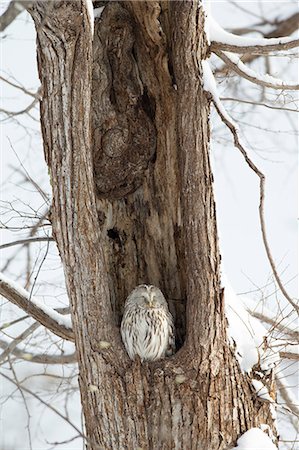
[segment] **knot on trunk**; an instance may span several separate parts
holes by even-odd
[[[156,145],[156,130],[153,120],[155,113],[155,106],[140,78],[138,67],[134,54],[134,22],[128,12],[119,4],[112,4],[106,8],[100,21],[96,26],[96,30],[94,42],[93,99],[93,152],[95,185],[99,197],[114,199],[122,197],[136,190],[142,183],[145,177],[144,173],[150,162],[155,157]]]

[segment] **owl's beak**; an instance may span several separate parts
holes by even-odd
[[[154,308],[156,304],[155,299],[154,301],[154,297],[151,293],[150,298],[148,302],[148,307],[150,308]]]

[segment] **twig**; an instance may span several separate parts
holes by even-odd
[[[246,150],[239,137],[239,132],[237,126],[227,112],[220,100],[217,90],[216,82],[209,65],[207,61],[203,61],[204,90],[210,94],[213,103],[221,119],[231,132],[234,140],[235,147],[239,149],[250,169],[259,177],[260,183],[260,192],[259,215],[263,241],[267,256],[274,275],[274,277],[281,291],[284,296],[297,312],[299,315],[299,307],[293,300],[286,291],[280,278],[271,252],[267,237],[264,214],[265,186],[265,176],[252,161],[249,157]]]
[[[1,373],[1,374],[4,378],[12,383],[19,388],[20,387],[23,391],[28,393],[39,401],[68,423],[71,427],[75,429],[78,434],[82,437],[85,438],[85,437],[79,429],[65,416],[59,411],[50,404],[46,402],[40,397],[36,394],[24,386],[23,385],[19,385],[13,380],[2,372]]]
[[[274,328],[289,336],[297,341],[299,341],[299,332],[291,329],[284,325],[276,321],[272,318],[271,318],[266,315],[248,308],[247,310],[250,314],[251,315],[261,321],[270,325]]]
[[[10,85],[15,88],[20,90],[26,94],[34,98],[40,99],[41,92],[41,88],[39,87],[36,93],[32,93],[22,86],[15,83],[1,76],[0,75],[0,80]]]
[[[9,355],[17,346],[20,343],[34,332],[40,325],[38,322],[35,322],[30,326],[9,344],[7,345],[6,343],[6,346],[4,350],[0,355],[0,363],[6,359]]]
[[[294,112],[298,112],[298,109],[287,108],[287,107],[282,106],[278,106],[270,105],[265,103],[254,101],[247,100],[238,98],[228,97],[221,97],[220,100],[223,101],[229,101],[236,102],[253,105],[254,106],[262,106],[267,108],[281,111]]]
[[[299,407],[297,406],[295,401],[290,394],[290,388],[288,388],[287,384],[284,379],[285,378],[281,377],[276,376],[276,380],[281,396],[285,402],[287,407],[288,407],[291,412],[298,417],[299,417]]]
[[[260,194],[259,215],[263,241],[267,256],[274,275],[276,281],[280,289],[284,296],[289,302],[297,312],[299,315],[299,308],[289,295],[285,289],[280,279],[270,248],[267,237],[264,214],[265,186],[265,176],[250,159],[244,147],[240,141],[237,128],[232,121],[227,120],[227,113],[225,117],[215,101],[213,102],[218,113],[222,120],[225,124],[230,130],[233,136],[234,140],[234,145],[239,149],[243,156],[246,162],[253,172],[259,177],[260,181]]]
[[[77,362],[77,357],[75,352],[73,353],[64,355],[64,354],[57,355],[51,354],[50,355],[46,354],[37,354],[30,352],[25,351],[16,347],[11,349],[10,347],[9,352],[18,358],[30,362],[41,364],[69,364]],[[0,339],[0,347],[6,351],[10,345],[8,346],[4,340]],[[1,359],[3,353],[0,356]]]
[[[41,242],[46,241],[44,242],[54,241],[53,237],[36,237],[34,238],[30,238],[22,239],[4,244],[0,245],[0,249],[3,249],[11,247],[16,245],[20,245],[29,244],[35,242]]]

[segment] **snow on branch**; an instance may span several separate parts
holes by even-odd
[[[20,308],[52,332],[62,338],[72,341],[75,339],[73,334],[71,320],[69,316],[64,316],[53,309],[45,305],[35,298],[27,291],[13,281],[6,277],[4,274],[0,273],[0,294],[8,300]]]
[[[223,52],[219,50],[215,50],[215,54],[220,58],[233,70],[239,75],[255,84],[262,86],[267,87],[275,89],[299,90],[299,84],[295,82],[288,82],[271,76],[267,74],[260,74],[248,67],[242,62],[240,58],[232,53],[227,52]]]
[[[289,36],[288,37],[270,38],[267,39],[263,38],[252,38],[235,35],[226,31],[210,16],[209,19],[209,35],[211,43],[211,50],[214,52],[221,50],[242,54],[246,53],[260,55],[266,55],[273,51],[283,51],[298,47],[299,45],[299,39],[295,39]]]
[[[277,365],[280,360],[278,351],[273,349],[268,345],[267,338],[268,331],[257,319],[253,318],[247,310],[241,298],[237,296],[228,281],[226,276],[222,273],[222,284],[224,288],[225,312],[228,322],[228,334],[230,341],[235,348],[235,354],[241,368],[245,372],[250,373],[255,365],[259,363],[262,371],[267,373],[273,369]]]
[[[283,285],[277,270],[269,245],[266,231],[264,210],[265,196],[265,176],[257,167],[249,157],[246,148],[239,135],[239,130],[237,125],[230,117],[220,99],[217,88],[216,82],[210,67],[208,61],[202,61],[203,75],[203,87],[206,92],[210,94],[213,103],[221,119],[231,132],[234,140],[235,147],[239,149],[249,167],[258,177],[260,181],[260,193],[259,214],[262,236],[263,241],[268,260],[272,269],[274,277],[281,291],[284,296],[297,312],[299,315],[299,307],[290,296]]]
[[[85,4],[87,11],[89,21],[92,35],[94,34],[94,13],[92,0],[85,0]]]

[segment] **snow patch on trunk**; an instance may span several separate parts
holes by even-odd
[[[272,441],[270,437],[264,432],[258,428],[251,428],[242,435],[237,441],[237,446],[231,450],[277,450],[278,448]]]

